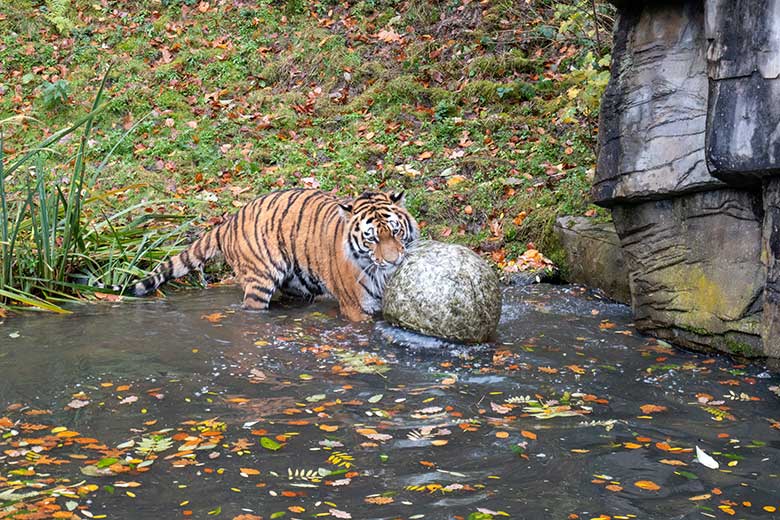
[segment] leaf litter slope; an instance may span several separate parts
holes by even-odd
[[[397,2],[393,1],[317,2],[100,2],[76,0],[37,5],[26,2],[9,3],[0,15],[0,121],[17,116],[35,117],[4,126],[4,151],[10,160],[85,113],[99,83],[100,65],[115,64],[105,94],[111,108],[97,122],[86,149],[85,166],[106,207],[91,208],[95,215],[113,214],[145,201],[160,200],[154,210],[163,215],[197,214],[205,228],[262,192],[287,187],[319,187],[349,196],[369,188],[406,189],[410,207],[430,237],[469,244],[505,267],[543,262],[535,253],[518,260],[526,248],[560,260],[554,246],[551,223],[556,214],[606,215],[587,203],[588,178],[594,168],[598,101],[609,74],[609,29],[614,9],[598,4],[598,23],[594,23],[589,2]],[[67,168],[78,142],[65,140],[46,166],[54,179]],[[125,216],[130,223],[150,208],[140,207]],[[162,229],[149,231],[153,237],[165,236]]]

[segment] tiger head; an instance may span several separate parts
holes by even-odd
[[[404,207],[404,192],[394,193],[366,192],[350,202],[340,204],[348,219],[346,248],[351,257],[363,268],[371,266],[386,271],[394,270],[403,260],[410,245],[419,238],[419,230],[416,222]]]

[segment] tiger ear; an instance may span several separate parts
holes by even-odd
[[[339,207],[342,212],[344,216],[351,214],[353,210],[353,202],[351,201],[344,201],[338,203]]]
[[[390,194],[390,198],[392,202],[400,206],[404,206],[405,198],[405,193],[404,191],[401,191],[397,192],[393,192]]]

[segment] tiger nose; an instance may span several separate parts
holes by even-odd
[[[405,251],[403,250],[399,250],[394,260],[390,261],[389,263],[394,266],[397,266],[401,264],[405,256]]]

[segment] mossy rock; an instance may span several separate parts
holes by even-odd
[[[468,344],[483,343],[489,340],[495,332],[501,313],[501,291],[498,277],[488,263],[466,247],[432,241],[423,241],[410,252],[404,262],[388,282],[383,299],[383,311],[385,319],[393,325],[426,335]]]

